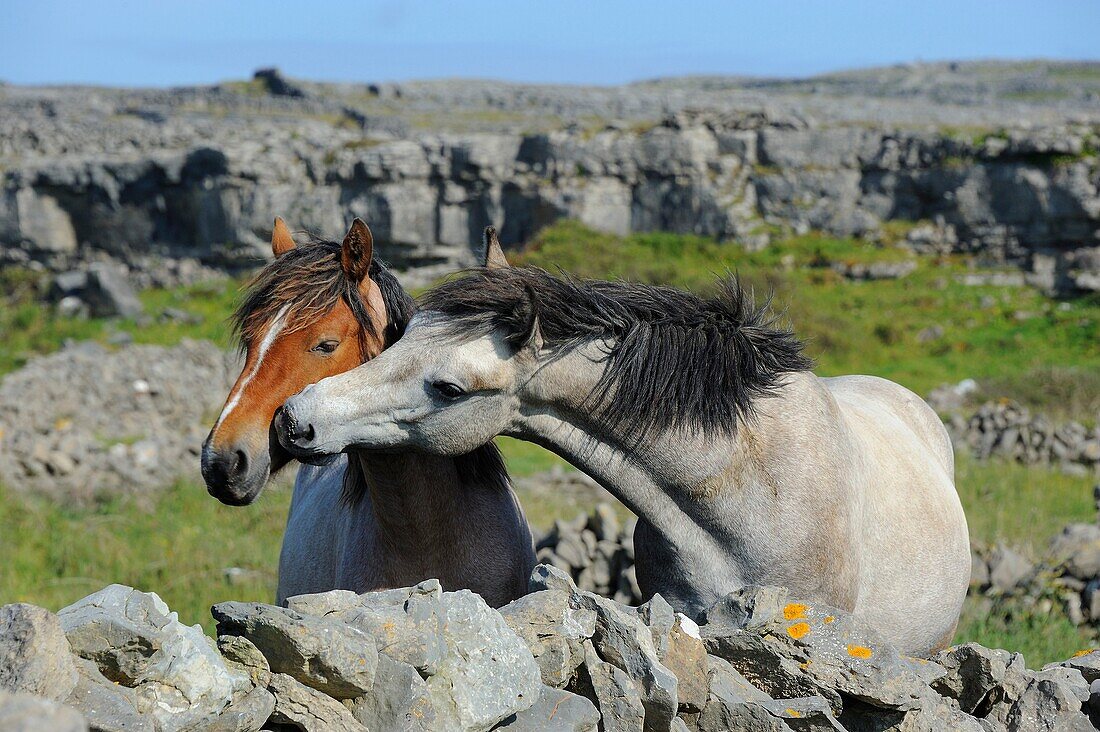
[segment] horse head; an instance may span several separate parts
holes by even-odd
[[[298,247],[282,219],[276,217],[272,237],[273,260],[252,280],[234,318],[246,362],[202,448],[201,469],[210,494],[229,505],[245,505],[254,501],[272,475],[292,460],[272,433],[273,420],[285,400],[309,384],[349,370],[377,355],[399,336],[411,311],[411,301],[387,269],[373,260],[373,239],[368,226],[357,217],[341,243],[320,241]]]

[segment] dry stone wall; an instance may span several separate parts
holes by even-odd
[[[864,623],[835,608],[804,602],[777,587],[746,587],[722,599],[697,623],[674,611],[659,595],[635,608],[577,588],[567,573],[541,564],[532,575],[529,594],[496,611],[470,591],[444,592],[434,579],[413,587],[358,595],[343,590],[291,598],[286,608],[256,603],[224,602],[213,607],[218,642],[181,623],[157,595],[114,584],[54,614],[29,604],[0,607],[0,725],[6,730],[141,730],[146,731],[298,729],[306,732],[377,730],[645,730],[649,732],[760,730],[1088,730],[1100,709],[1100,652],[1031,671],[1021,655],[967,643],[922,660],[901,655]]]

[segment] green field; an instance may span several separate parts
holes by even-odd
[[[831,269],[833,263],[893,260],[910,256],[896,247],[811,235],[779,241],[757,254],[699,237],[657,234],[615,238],[568,222],[547,229],[515,261],[597,277],[619,277],[708,291],[717,273],[736,272],[760,294],[775,291],[775,301],[806,340],[821,374],[870,373],[891,378],[923,394],[939,384],[973,377],[983,384],[982,398],[1011,397],[1056,417],[1095,421],[1100,401],[1100,297],[1055,301],[1030,288],[963,284],[960,278],[979,271],[960,258],[920,259],[915,273],[901,280],[850,282]],[[228,508],[208,496],[202,486],[180,483],[153,497],[115,499],[85,507],[61,505],[0,487],[0,601],[32,601],[55,609],[114,581],[158,592],[186,622],[202,622],[210,629],[208,605],[224,599],[271,600],[274,590],[279,545],[290,491],[277,485],[248,509]],[[168,344],[185,337],[209,338],[229,346],[227,323],[240,283],[234,280],[178,290],[143,292],[149,322],[61,319],[36,301],[35,277],[10,273],[3,275],[0,308],[0,374],[19,367],[32,355],[56,350],[66,338],[108,341],[124,330],[138,342]],[[1069,521],[1093,521],[1092,480],[1001,462],[980,463],[960,455],[956,479],[976,544],[1005,542],[1039,559],[1050,537]],[[1032,666],[1067,655],[1091,642],[1091,636],[1070,626],[1055,603],[1025,609],[1006,604],[991,609],[972,602],[964,615],[958,638],[1023,651]],[[512,473],[522,476],[545,470],[561,461],[531,444],[501,440]],[[552,496],[523,496],[531,523],[544,530],[559,513],[569,517],[580,507],[556,505]],[[157,316],[168,306],[199,316],[199,323],[164,322]],[[938,338],[920,334],[933,325],[943,329]],[[234,567],[245,570],[229,577],[224,570]]]

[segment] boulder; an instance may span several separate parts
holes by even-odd
[[[677,614],[675,624],[669,632],[667,642],[659,653],[660,661],[677,677],[677,698],[680,711],[691,712],[701,712],[709,697],[709,666],[708,655],[697,625],[683,614]]]
[[[585,639],[591,638],[595,631],[596,615],[593,610],[573,606],[570,593],[554,590],[543,590],[523,596],[501,608],[500,613],[508,625],[526,644],[539,667],[543,683],[554,688],[563,688],[570,682],[577,667],[583,662],[584,656],[582,644]]]
[[[138,712],[152,714],[163,732],[175,732],[214,718],[227,707],[236,695],[251,686],[246,674],[229,669],[211,640],[206,637],[199,626],[184,626],[155,593],[143,593],[124,585],[112,585],[61,610],[58,615],[74,653],[93,662],[108,680],[135,689]]]
[[[1012,591],[1031,576],[1034,571],[1033,565],[1021,555],[1008,547],[999,544],[994,550],[989,559],[990,581],[992,586],[1004,592]]]
[[[662,664],[653,641],[653,634],[636,611],[608,599],[576,588],[570,577],[557,568],[540,565],[535,568],[532,577],[532,586],[544,586],[548,589],[555,588],[569,592],[571,604],[595,613],[595,625],[590,644],[600,659],[625,672],[635,685],[645,710],[645,730],[667,730],[678,709],[676,676]],[[669,611],[665,615],[671,619],[671,610],[664,601],[657,599],[657,603]]]
[[[226,602],[213,606],[211,613],[216,621],[219,636],[242,636],[250,640],[263,655],[272,671],[285,674],[336,699],[351,699],[371,691],[378,657],[374,638],[342,622],[297,613],[292,610],[259,603]]]
[[[355,718],[369,730],[380,730],[399,729],[409,732],[416,730],[433,731],[446,721],[437,713],[428,685],[416,670],[407,664],[380,653],[373,687],[368,694],[344,702]]]
[[[775,700],[754,686],[724,659],[712,656],[710,668],[710,692],[707,702],[694,721],[694,727],[701,732],[717,732],[727,730],[773,730],[777,732],[791,729],[820,731],[843,730],[833,713],[828,701],[820,696]]]
[[[343,705],[332,698],[297,681],[289,675],[276,673],[272,678],[267,690],[274,696],[274,707],[269,720],[278,724],[288,725],[304,732],[367,732],[367,728],[357,721],[350,711]]]
[[[962,711],[983,716],[997,699],[992,697],[999,692],[1004,682],[1007,669],[1014,656],[1006,651],[988,649],[976,643],[968,643],[941,651],[934,660],[946,670],[946,674],[931,684],[933,688],[942,695],[957,701]]]
[[[57,701],[64,699],[76,686],[78,675],[70,651],[70,646],[57,616],[40,607],[20,603],[0,607],[0,688],[9,691],[30,693]]]
[[[119,266],[97,261],[84,270],[65,272],[55,276],[51,286],[51,296],[59,303],[67,298],[76,298],[86,306],[90,314],[96,317],[137,317],[143,313],[143,307],[134,290],[127,279],[125,271]]]
[[[271,669],[267,660],[256,646],[249,640],[242,636],[223,635],[218,638],[217,642],[218,648],[223,657],[230,666],[234,665],[248,675],[254,685],[266,687],[270,681]]]
[[[1071,684],[1054,678],[1033,678],[1009,712],[1006,721],[1006,729],[1010,732],[1089,732],[1093,727],[1087,716],[1082,711],[1082,701]]]
[[[531,707],[504,720],[493,729],[514,732],[595,732],[600,721],[600,712],[593,703],[586,698],[555,687],[544,686],[540,693],[538,702]]]
[[[626,672],[614,665],[601,660],[589,639],[584,642],[585,661],[580,670],[576,689],[595,700],[602,720],[603,732],[640,732],[644,729],[646,711],[635,684]]]
[[[347,594],[330,594],[288,599],[289,608],[310,608],[328,619],[343,622],[376,639],[381,653],[415,668],[425,679],[434,711],[447,724],[466,730],[486,730],[502,720],[535,704],[542,684],[540,669],[524,641],[509,627],[500,613],[488,607],[480,597],[469,591],[443,592],[437,580],[428,580],[414,587],[360,595],[353,606]]]
[[[1046,671],[1058,667],[1063,667],[1076,670],[1080,673],[1086,682],[1091,683],[1100,678],[1100,650],[1085,650],[1065,661],[1049,664],[1042,669]]]
[[[1087,581],[1100,575],[1100,525],[1075,523],[1066,526],[1058,536],[1054,538],[1051,544],[1050,553],[1054,559],[1063,563],[1066,573],[1073,577]]]
[[[11,693],[0,689],[0,731],[9,732],[87,732],[88,724],[77,711],[49,699],[21,692]]]
[[[275,710],[275,696],[265,688],[255,687],[233,702],[212,722],[203,727],[203,732],[258,732],[263,729]]]
[[[820,695],[829,700],[835,713],[840,713],[840,694],[879,708],[903,711],[919,708],[922,698],[933,693],[911,661],[902,656],[865,623],[843,612],[825,605],[804,603],[791,598],[788,589],[749,586],[729,594],[706,612],[706,624],[700,628],[709,653],[726,659],[751,682],[774,698],[791,698]]]
[[[79,711],[96,732],[157,732],[157,723],[152,715],[138,712],[139,701],[136,692],[132,689],[112,682],[104,677],[94,663],[85,659],[76,659],[79,676],[77,684],[65,700],[65,704]]]

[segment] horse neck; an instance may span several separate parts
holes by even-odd
[[[457,539],[469,528],[466,506],[479,503],[470,499],[469,492],[478,488],[464,485],[460,479],[453,458],[420,454],[349,451],[349,460],[355,460],[359,468],[357,478],[366,482],[360,489],[369,492],[381,550],[390,562],[424,564],[432,561],[433,556],[455,552]]]
[[[700,517],[686,514],[700,503],[693,498],[688,501],[688,494],[704,491],[712,484],[724,481],[744,464],[746,430],[729,437],[715,437],[682,430],[661,430],[650,433],[640,445],[633,446],[630,436],[617,433],[593,415],[587,400],[599,381],[606,363],[604,344],[593,342],[556,357],[538,368],[529,382],[521,416],[510,435],[542,445],[583,470],[637,514],[667,536],[682,535],[685,523],[697,523]]]

